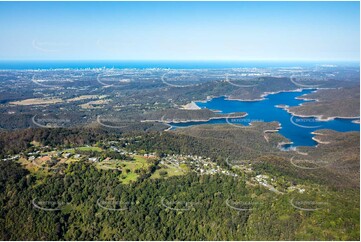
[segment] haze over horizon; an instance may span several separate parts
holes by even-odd
[[[64,2],[0,2],[0,60],[141,60],[148,61],[152,60],[197,61],[202,60],[235,61],[294,61],[360,61],[360,45],[359,2]]]

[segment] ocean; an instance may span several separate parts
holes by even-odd
[[[314,67],[318,65],[336,65],[340,66],[343,65],[359,67],[359,62],[340,62],[320,61],[316,62],[288,61],[81,61],[51,61],[53,60],[45,61],[6,61],[2,60],[0,63],[0,69],[5,70],[50,69],[72,69],[105,68],[113,68],[122,69],[129,68],[144,69],[148,68],[191,69],[216,69],[239,68],[275,68],[284,67],[288,68],[295,67]]]

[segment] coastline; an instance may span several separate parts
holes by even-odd
[[[306,96],[310,94],[304,94],[304,95],[297,97],[295,97],[295,99],[307,101],[312,102],[310,101],[320,102],[320,100],[316,98],[307,98]],[[305,88],[302,90],[307,89],[317,89],[314,91],[310,93],[315,93],[319,90],[327,90],[338,89],[336,88]]]
[[[206,100],[194,101],[197,102],[205,103],[208,101],[214,98],[226,97],[225,98],[225,100],[238,101],[249,102],[266,100],[265,96],[266,97],[269,95],[281,93],[286,92],[301,92],[304,90],[317,89],[313,92],[315,92],[320,89],[327,89],[325,88],[297,88],[299,89],[287,90],[283,90],[272,92],[263,92],[260,96],[261,98],[250,99],[232,98],[231,96],[227,95],[220,96],[208,98],[208,96]]]
[[[284,109],[287,112],[292,115],[296,117],[307,118],[316,118],[317,121],[321,121],[325,122],[327,121],[331,121],[335,119],[358,119],[361,117],[359,116],[346,117],[344,116],[335,116],[325,117],[324,119],[324,115],[310,115],[298,114],[295,112],[290,111],[290,107],[288,106],[276,105],[276,107]],[[360,122],[359,120],[355,120],[351,122],[358,123],[354,121],[358,121],[359,124]],[[301,105],[298,106],[302,106],[302,103]]]
[[[282,151],[289,151],[287,150],[295,148],[296,149],[295,147],[289,147],[288,149],[283,147],[283,146],[287,145],[291,145],[294,143],[291,141],[287,142],[280,142],[277,144],[277,148],[281,150]]]
[[[227,116],[223,116],[221,117],[211,117],[207,119],[193,120],[172,121],[171,123],[179,123],[196,122],[206,122],[217,119],[226,119],[231,117]],[[245,113],[247,114],[234,116],[231,118],[243,118],[247,116],[249,114]],[[160,120],[161,121],[159,122],[168,123],[163,120]]]
[[[187,104],[183,105],[182,106],[180,109],[187,110],[198,110],[202,109],[194,102],[196,101],[193,101]]]
[[[304,90],[313,90],[312,93],[314,93],[321,89],[333,89],[331,88],[299,88],[292,90],[282,90],[275,92],[265,92],[261,95],[262,99],[255,99],[249,100],[233,98],[229,96],[221,96],[217,97],[211,96],[207,96],[207,100],[196,101],[183,105],[183,109],[195,110],[193,108],[201,109],[197,104],[197,102],[202,103],[206,103],[215,98],[225,98],[225,100],[246,101],[252,102],[265,100],[268,95],[276,94],[284,92],[301,92]],[[326,116],[322,114],[318,115],[307,115],[299,114],[290,110],[294,106],[282,105],[275,105],[275,107],[280,108],[284,110],[291,115],[296,117],[307,118],[314,118],[318,121],[330,121],[336,119],[347,119],[352,120],[353,123],[360,123],[359,116],[350,116],[352,117],[344,116],[339,116],[323,117]],[[223,116],[224,117],[212,117],[207,119],[189,120],[175,121],[171,121],[168,123],[163,120],[160,121],[169,125],[169,123],[173,123],[174,125],[183,123],[194,122],[196,126],[198,124],[195,122],[207,122],[214,119],[227,119],[231,117],[227,117]],[[267,134],[280,132],[281,127],[270,130],[264,130],[264,137],[267,142],[269,142],[269,138]],[[307,101],[312,101],[319,102],[319,99],[312,99],[305,96],[309,94],[308,93],[301,96],[295,97],[295,99]],[[285,145],[291,145],[294,143],[291,141],[287,142],[282,142],[277,145],[281,150],[288,150],[288,148],[284,148]],[[320,144],[327,144],[330,142],[325,142],[315,137],[310,138],[317,143],[316,147]],[[249,114],[245,114],[232,117],[233,118],[244,118]],[[215,113],[219,113],[223,111],[220,110],[210,110]],[[302,103],[297,106],[301,106],[304,104]],[[310,133],[316,135],[319,133]],[[252,126],[251,122],[249,125]],[[168,130],[171,129],[172,125]]]
[[[192,102],[182,106],[182,109],[193,110],[197,110],[201,109],[197,104],[197,102],[206,103],[212,99],[217,98],[223,97],[226,99],[224,100],[237,101],[249,102],[260,101],[265,100],[268,95],[276,94],[284,92],[301,92],[304,90],[316,89],[311,93],[314,93],[322,89],[334,89],[332,88],[319,88],[316,87],[312,88],[300,88],[292,90],[282,90],[274,92],[265,92],[262,94],[260,99],[245,99],[233,98],[229,96],[221,96],[217,97],[213,96],[209,96],[204,100],[192,101]],[[324,117],[324,115],[310,115],[298,114],[295,112],[290,111],[290,107],[287,105],[275,105],[275,107],[283,109],[290,114],[296,117],[307,118],[314,118],[318,121],[330,121],[336,119],[360,119],[360,116],[353,116],[349,117],[343,116],[338,116]],[[299,97],[295,97],[295,99],[309,101],[319,102],[319,99],[315,99],[304,97],[306,94]],[[218,119],[218,117],[214,117],[207,120],[196,120],[193,122],[206,122],[212,119]],[[351,122],[360,124],[360,120],[354,120]],[[223,111],[217,110],[212,110],[210,111],[220,113]],[[194,120],[189,120],[187,121],[180,121],[183,122],[191,122]],[[303,104],[298,105],[302,106]],[[241,116],[244,117],[246,116]]]
[[[198,102],[203,103],[205,103],[215,98],[225,97],[225,100],[236,101],[251,102],[256,101],[260,101],[265,100],[268,95],[276,94],[284,92],[301,92],[304,90],[316,89],[311,93],[315,93],[319,90],[326,89],[335,89],[333,88],[319,88],[315,87],[313,88],[300,88],[292,90],[282,90],[274,92],[265,92],[262,94],[260,99],[245,99],[233,98],[229,96],[217,96],[219,97],[212,96],[208,96],[205,100],[193,101],[187,105],[194,103],[194,105],[201,109],[196,103]],[[276,105],[277,108],[281,108],[283,109],[290,114],[297,117],[306,118],[316,118],[317,121],[330,121],[336,119],[358,119],[361,117],[359,116],[353,116],[349,117],[343,116],[337,116],[325,117],[324,119],[324,115],[308,115],[298,114],[295,112],[290,111],[290,107],[286,105]],[[306,94],[299,97],[295,97],[295,99],[308,101],[312,101],[319,102],[319,99],[313,99],[302,96],[308,95]],[[358,120],[354,120],[353,123],[360,123],[360,121]],[[219,110],[210,110],[213,112],[222,112]],[[206,121],[210,121],[208,120],[201,120],[198,122]],[[303,104],[298,105],[302,107]]]
[[[281,128],[282,128],[280,124],[280,123],[277,124],[280,126],[273,130],[264,130],[263,132],[263,136],[266,141],[269,142],[269,136],[268,138],[267,134],[272,133],[278,133]]]
[[[331,142],[322,141],[318,139],[314,136],[313,135],[312,140],[313,140],[319,144],[328,144]],[[324,135],[324,134],[316,132],[311,132],[311,134],[316,135],[320,135],[320,136]],[[317,144],[316,147],[318,146]]]
[[[168,123],[179,123],[196,122],[207,122],[211,120],[218,119],[224,119],[231,118],[228,116],[222,116],[218,117],[211,117],[207,119],[202,119],[188,120],[174,121],[168,122],[162,119],[156,120],[142,120],[139,122],[157,122],[164,123],[168,125],[170,124]],[[243,118],[247,116],[249,114],[245,113],[244,115],[239,115],[231,117],[233,118]]]

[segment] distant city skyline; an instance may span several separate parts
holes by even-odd
[[[254,61],[258,60],[275,61],[297,60],[304,61],[360,61],[360,2],[0,2],[0,60],[183,60]]]

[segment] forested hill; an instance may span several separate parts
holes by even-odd
[[[309,153],[309,157],[332,157],[337,161],[341,159],[343,163],[332,163],[322,168],[313,170],[301,170],[290,163],[288,153],[277,151],[272,142],[282,139],[278,134],[271,135],[268,142],[258,142],[258,152],[252,152],[252,144],[226,140],[231,135],[251,140],[263,131],[256,125],[255,130],[232,129],[228,126],[212,126],[196,127],[175,132],[119,133],[94,129],[73,130],[59,129],[32,129],[1,133],[1,153],[4,158],[0,162],[0,239],[5,240],[359,240],[359,188],[356,182],[359,158],[357,148],[359,134],[355,132],[343,133],[319,130],[320,139],[328,141],[316,148],[305,148],[300,150]],[[172,157],[179,154],[188,159],[210,156],[223,172],[202,174],[184,164],[174,170],[174,164],[165,169],[164,157]],[[129,150],[129,153],[155,154],[151,162],[144,161],[137,171],[135,165],[140,164],[125,155],[116,155],[108,150],[107,144],[116,149]],[[44,154],[39,154],[38,160],[63,150],[63,155],[80,153],[81,159],[52,158],[41,166],[30,160],[32,152],[41,148]],[[235,155],[232,151],[248,151],[250,163],[232,167],[223,157]],[[108,161],[91,161],[91,155]],[[217,144],[232,149],[217,149]],[[53,162],[58,162],[58,169],[52,168]],[[115,167],[110,170],[113,160]],[[349,147],[345,151],[339,147]]]
[[[0,235],[1,240],[359,240],[358,214],[354,212],[359,202],[353,191],[327,192],[323,196],[307,195],[318,200],[321,207],[312,211],[299,210],[289,204],[297,199],[307,199],[296,194],[278,195],[259,187],[247,187],[244,181],[225,176],[198,176],[194,174],[162,180],[147,180],[131,185],[119,184],[116,171],[109,172],[99,171],[88,164],[76,164],[69,166],[66,172],[40,180],[12,162],[1,162],[0,199],[1,206]]]

